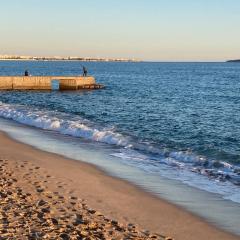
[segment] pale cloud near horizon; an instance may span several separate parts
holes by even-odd
[[[128,0],[115,1],[109,0],[50,0],[12,0],[6,1],[0,0],[0,19],[1,23],[0,54],[41,55],[81,56],[100,57],[113,57],[136,58],[147,60],[172,61],[221,61],[227,59],[240,58],[240,33],[239,29],[240,19],[240,1],[236,0],[221,1],[213,0],[201,0],[197,1],[187,0],[180,1],[176,0]]]

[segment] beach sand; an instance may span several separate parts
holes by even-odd
[[[145,192],[127,182],[108,176],[102,171],[89,164],[74,160],[68,159],[58,155],[41,151],[32,147],[13,140],[3,133],[0,134],[0,239],[128,239],[165,239],[198,240],[208,239],[213,240],[228,240],[239,239],[239,237],[218,229],[201,219],[174,205]]]

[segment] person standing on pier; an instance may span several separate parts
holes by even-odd
[[[24,76],[29,76],[29,74],[28,70],[25,70]]]
[[[87,75],[87,69],[84,65],[83,67],[83,76],[86,77]]]

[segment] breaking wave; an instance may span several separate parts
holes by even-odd
[[[30,108],[23,105],[11,104],[7,104],[0,102],[0,117],[13,120],[26,125],[48,130],[55,131],[63,134],[108,144],[119,146],[116,153],[112,154],[126,163],[142,169],[149,172],[158,173],[169,178],[176,179],[193,186],[213,192],[222,193],[227,190],[222,190],[218,192],[215,183],[227,183],[229,189],[233,186],[238,188],[240,184],[240,167],[223,161],[208,160],[203,156],[199,156],[189,151],[171,151],[149,143],[136,140],[132,137],[125,134],[118,133],[114,127],[105,128],[80,117],[56,111],[39,110]],[[234,201],[240,202],[240,196],[228,197],[232,195],[229,192],[224,198],[230,198]],[[201,176],[202,180],[202,184],[199,183],[199,179],[190,176]],[[219,187],[223,189],[224,185],[220,184]],[[206,179],[207,183],[203,184]],[[214,186],[210,186],[212,182]]]
[[[69,135],[76,137],[80,137],[91,140],[121,146],[127,146],[128,143],[126,138],[120,134],[115,132],[111,129],[98,129],[87,125],[87,124],[91,125],[88,121],[80,118],[72,120],[67,119],[68,115],[60,114],[58,112],[42,111],[26,109],[24,106],[18,105],[12,105],[8,104],[0,103],[0,115],[1,117],[13,120],[23,124],[43,129],[48,130],[56,131],[62,134]],[[61,115],[57,118],[56,115]]]

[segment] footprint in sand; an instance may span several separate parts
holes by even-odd
[[[36,191],[39,193],[40,193],[44,192],[44,188],[43,188],[39,186],[40,187],[36,187]]]

